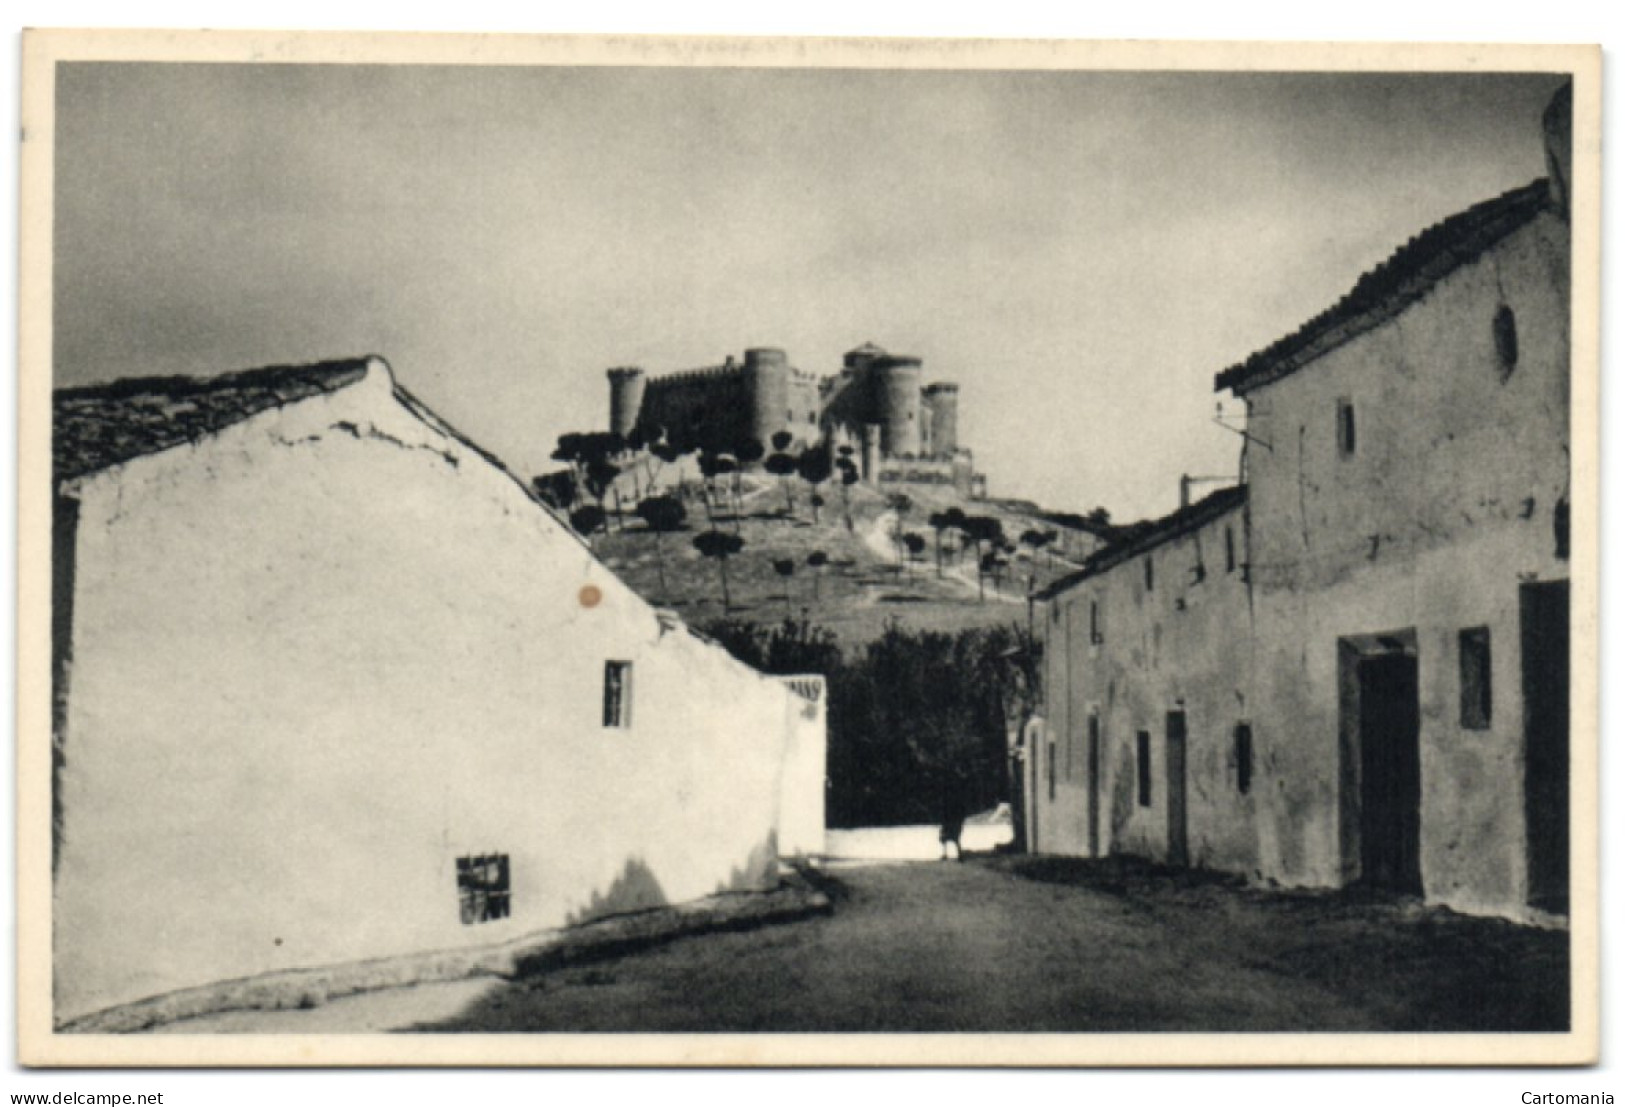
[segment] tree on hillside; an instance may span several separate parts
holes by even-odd
[[[637,505],[636,512],[650,531],[654,532],[660,585],[663,601],[669,602],[669,591],[665,571],[662,535],[680,530],[686,521],[687,512],[680,500],[674,495],[649,496]]]
[[[785,602],[787,618],[793,618],[793,610],[790,586],[790,582],[796,570],[796,561],[791,558],[782,558],[773,560],[773,568],[783,581],[783,597]]]
[[[744,541],[738,534],[730,534],[714,529],[699,534],[693,541],[693,545],[703,557],[711,558],[717,560],[721,583],[724,613],[731,611],[731,599],[726,568],[728,558],[741,552],[744,547]]]
[[[816,525],[819,521],[819,512],[825,501],[818,491],[819,486],[830,478],[832,469],[827,449],[812,447],[803,451],[798,461],[798,474],[801,480],[807,483],[810,490],[809,501],[813,509],[813,520]]]
[[[819,602],[820,596],[820,582],[824,566],[828,563],[828,555],[822,550],[814,550],[806,557],[806,564],[813,570],[814,578],[814,597],[815,603]]]
[[[978,575],[979,601],[985,602],[985,577],[995,565],[990,559],[990,554],[1003,542],[1003,529],[1001,521],[991,516],[966,516],[959,528],[975,544]]]
[[[853,532],[855,528],[851,513],[850,500],[850,488],[860,480],[857,466],[852,457],[853,452],[851,446],[841,446],[835,466],[839,476],[845,522],[848,532]]]
[[[903,567],[904,557],[904,521],[913,508],[913,500],[905,493],[893,493],[887,497],[887,507],[894,515],[893,528],[891,538],[898,557],[899,567]]]
[[[605,529],[607,516],[602,508],[594,504],[586,504],[572,511],[569,516],[570,525],[588,541],[590,547],[593,543],[593,534]]]
[[[794,440],[790,432],[785,429],[775,433],[772,437],[773,452],[766,457],[764,468],[770,473],[778,477],[786,496],[786,515],[793,518],[795,513],[794,492],[794,481],[790,479],[797,475],[799,468],[799,458],[789,452]]]
[[[916,532],[909,532],[903,535],[903,542],[906,548],[910,565],[915,561],[919,560],[927,545],[927,541],[924,536]]]

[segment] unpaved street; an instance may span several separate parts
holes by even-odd
[[[489,990],[457,1017],[417,1029],[489,1031],[1038,1031],[1496,1030],[1560,1028],[1567,1023],[1567,935],[1346,894],[1262,893],[1218,877],[1154,871],[1130,862],[976,858],[966,863],[876,863],[833,867],[826,873],[836,909],[829,917],[748,932],[690,938],[635,955],[520,980]]]

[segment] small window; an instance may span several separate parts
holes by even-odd
[[[1490,727],[1492,708],[1490,632],[1486,626],[1461,630],[1459,635],[1460,707],[1460,726],[1465,729],[1481,730]]]
[[[1249,723],[1238,723],[1233,732],[1236,772],[1236,784],[1238,792],[1244,795],[1249,793],[1252,774],[1253,760],[1252,731]]]
[[[1224,531],[1226,572],[1233,572],[1237,566],[1236,552],[1233,529],[1227,526]]]
[[[510,868],[508,854],[487,854],[457,858],[457,884],[461,922],[467,926],[508,917],[510,913]]]
[[[1052,803],[1056,797],[1056,749],[1054,741],[1049,741],[1047,748],[1048,770],[1048,798]]]
[[[631,695],[632,663],[628,661],[605,661],[603,712],[603,725],[608,728],[628,728],[631,724]]]
[[[1144,575],[1145,589],[1148,593],[1154,590],[1154,577],[1153,560],[1149,553],[1144,560]]]
[[[1150,732],[1141,729],[1136,735],[1137,758],[1138,805],[1142,807],[1149,807],[1151,803],[1151,765]]]
[[[1090,600],[1090,642],[1097,645],[1103,642],[1102,621],[1100,615],[1099,601]]]
[[[1356,448],[1356,426],[1354,405],[1351,400],[1344,398],[1337,401],[1337,428],[1339,453],[1345,456],[1354,455]]]
[[[1492,326],[1496,353],[1502,380],[1506,380],[1516,367],[1518,356],[1518,341],[1515,314],[1509,306],[1501,304],[1495,314]]]

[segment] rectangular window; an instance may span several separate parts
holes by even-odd
[[[1145,588],[1147,592],[1151,592],[1154,588],[1154,577],[1153,560],[1149,553],[1144,560],[1144,574]]]
[[[1337,422],[1338,444],[1340,454],[1347,456],[1354,454],[1356,447],[1356,433],[1355,412],[1352,400],[1345,398],[1337,400]]]
[[[1090,644],[1099,644],[1103,642],[1103,634],[1098,601],[1091,600],[1090,605]]]
[[[456,869],[460,916],[463,924],[470,925],[508,917],[510,913],[510,868],[508,854],[488,854],[457,858]]]
[[[1486,730],[1491,724],[1492,706],[1490,633],[1487,627],[1464,629],[1459,632],[1460,724],[1463,729]]]
[[[1150,735],[1148,731],[1140,730],[1137,734],[1137,763],[1138,805],[1148,808],[1151,804],[1151,760]]]
[[[1253,762],[1252,734],[1250,724],[1246,723],[1238,723],[1234,730],[1234,752],[1236,768],[1236,785],[1239,793],[1245,795],[1250,791]]]
[[[628,661],[605,661],[603,708],[603,723],[604,727],[629,728],[631,723],[632,663]]]
[[[1225,545],[1226,572],[1234,572],[1237,564],[1233,529],[1227,526],[1224,531]]]
[[[1050,741],[1047,748],[1048,760],[1048,798],[1052,803],[1056,797],[1056,749],[1054,741]]]

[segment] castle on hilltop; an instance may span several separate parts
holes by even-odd
[[[782,431],[792,435],[792,450],[850,448],[865,482],[954,484],[966,497],[985,495],[985,477],[975,472],[972,454],[958,442],[958,384],[949,381],[922,385],[923,367],[919,357],[892,354],[869,342],[845,354],[838,374],[821,377],[792,366],[782,348],[746,349],[742,363],[730,355],[723,364],[651,378],[637,366],[608,369],[610,388],[610,430],[623,436],[658,432],[724,449],[735,449],[754,440],[770,450],[773,436]]]

